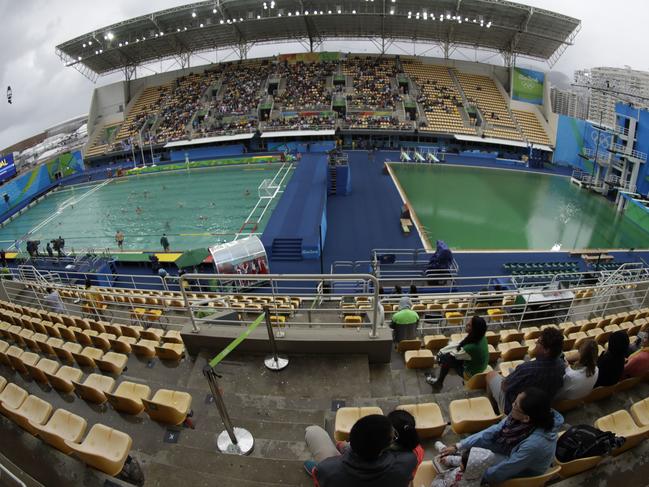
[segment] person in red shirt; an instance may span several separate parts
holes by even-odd
[[[636,377],[642,376],[649,373],[649,333],[643,333],[641,344],[639,345],[642,347],[628,358],[623,371],[623,378]]]

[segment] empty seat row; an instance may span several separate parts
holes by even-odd
[[[50,445],[66,454],[73,454],[90,466],[114,477],[121,471],[131,449],[132,438],[127,434],[99,423],[92,426],[82,442],[81,440],[87,428],[87,420],[64,409],[53,410],[51,404],[33,395],[12,383],[7,383],[6,379],[0,376],[0,412],[5,416],[33,435],[37,436]]]

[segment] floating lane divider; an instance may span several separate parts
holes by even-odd
[[[209,362],[209,366],[213,368],[217,365],[224,359],[241,343],[265,320],[265,313],[263,313],[253,321],[243,333],[236,338],[229,344],[215,357]]]

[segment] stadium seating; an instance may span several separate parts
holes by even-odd
[[[502,415],[495,414],[488,398],[484,397],[479,397],[475,398],[470,398],[451,401],[449,407],[449,411],[451,419],[451,427],[456,434],[464,434],[477,432],[497,422],[501,419]]]
[[[337,410],[336,414],[334,430],[334,437],[336,441],[348,441],[351,429],[356,422],[361,418],[370,415],[378,414],[382,415],[383,411],[377,407],[342,407]]]
[[[421,439],[440,437],[446,428],[446,423],[443,418],[441,411],[438,405],[434,403],[424,403],[422,404],[416,404],[400,405],[395,409],[404,410],[412,414],[415,419],[416,429]]]
[[[132,440],[130,436],[124,433],[100,424],[95,424],[90,430],[83,442],[79,443],[66,439],[65,444],[74,454],[87,464],[112,476],[117,475],[122,469],[132,445]]]
[[[543,127],[534,113],[520,110],[511,110],[523,134],[528,141],[534,144],[539,144],[547,146],[551,146],[551,142]]]
[[[74,450],[66,444],[66,441],[75,443],[79,441],[85,432],[87,425],[87,421],[83,418],[79,416],[62,409],[57,409],[45,424],[36,424],[29,420],[30,425],[41,439],[50,445],[66,454],[69,454]]]
[[[457,107],[462,103],[462,98],[448,68],[443,66],[422,63],[417,61],[406,61],[402,63],[404,70],[417,84],[421,92],[419,101],[424,110],[427,121],[427,125],[419,129],[423,132],[452,133],[476,135],[476,130],[464,122]]]

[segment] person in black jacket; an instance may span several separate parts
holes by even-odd
[[[417,457],[413,451],[395,450],[389,448],[394,438],[394,431],[390,420],[382,415],[369,415],[358,420],[351,429],[349,446],[343,441],[336,447],[323,429],[317,426],[308,427],[306,433],[306,441],[317,462],[309,461],[305,462],[305,468],[314,481],[315,487],[408,487],[418,463]]]
[[[626,331],[621,330],[613,333],[609,336],[608,346],[607,351],[603,352],[598,359],[597,366],[599,370],[599,375],[594,387],[603,386],[610,386],[615,384],[620,381],[624,370],[625,362],[629,345],[629,339]]]

